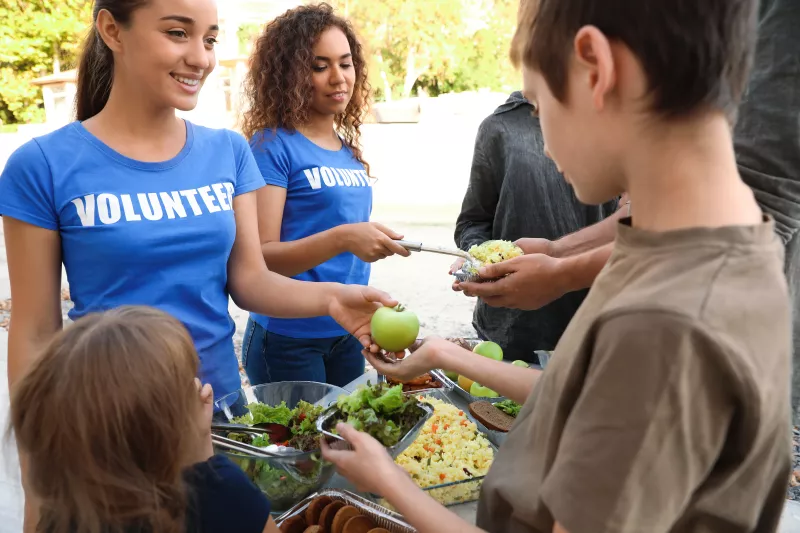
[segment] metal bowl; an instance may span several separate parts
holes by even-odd
[[[268,459],[255,457],[219,449],[216,453],[222,453],[238,464],[270,500],[273,512],[285,511],[325,485],[333,475],[335,470],[332,464],[324,462],[318,449],[306,452],[298,452]],[[347,391],[339,387],[315,382],[280,382],[247,387],[216,400],[215,404],[229,422],[247,413],[246,405],[257,402],[273,406],[279,405],[283,400],[291,410],[302,400],[312,404],[327,407],[334,403],[340,395],[346,395]]]

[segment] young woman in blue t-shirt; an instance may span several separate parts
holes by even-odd
[[[234,323],[228,312],[229,294],[242,309],[283,317],[329,316],[368,345],[370,317],[381,304],[396,305],[387,295],[366,287],[300,282],[269,271],[260,252],[255,191],[265,186],[246,141],[234,132],[198,127],[177,117],[175,109],[190,110],[197,105],[198,92],[215,65],[214,46],[219,29],[215,0],[96,0],[94,22],[78,70],[77,121],[24,145],[11,156],[0,178],[0,211],[3,221],[13,302],[9,339],[8,374],[12,385],[22,376],[28,364],[61,328],[61,266],[65,267],[75,308],[69,313],[72,318],[126,304],[150,305],[172,314],[187,327],[199,352],[199,377],[221,396],[242,387],[233,346]]]
[[[257,192],[260,237],[263,255],[271,270],[300,280],[354,284],[368,284],[371,262],[396,254],[407,257],[408,251],[394,241],[402,236],[379,224],[369,222],[372,205],[372,182],[359,145],[360,129],[370,92],[362,48],[349,22],[335,15],[331,7],[324,4],[293,8],[269,23],[257,41],[245,87],[248,102],[243,127],[267,186]],[[243,348],[243,361],[252,384],[305,379],[343,386],[364,372],[361,344],[331,318],[292,319],[253,313],[247,325]]]

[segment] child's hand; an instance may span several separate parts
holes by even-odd
[[[195,378],[194,382],[199,396],[199,404],[197,425],[200,441],[199,453],[200,455],[198,462],[205,461],[213,455],[213,445],[211,441],[211,423],[212,423],[214,399],[213,390],[210,384],[203,385],[199,379]]]

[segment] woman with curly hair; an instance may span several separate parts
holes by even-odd
[[[367,110],[370,88],[367,80],[365,55],[350,23],[335,14],[328,4],[302,6],[288,11],[268,24],[257,40],[245,86],[248,107],[242,125],[267,186],[258,191],[259,230],[264,258],[271,270],[300,280],[352,284],[368,284],[371,263],[395,254],[407,256],[409,252],[394,241],[403,237],[382,225],[369,222],[372,205],[372,181],[359,144],[361,120]],[[329,317],[305,319],[282,319],[251,313],[243,343],[243,362],[252,384],[305,379],[342,386],[364,373],[362,344]]]

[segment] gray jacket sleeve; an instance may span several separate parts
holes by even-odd
[[[456,223],[455,242],[460,249],[466,250],[473,245],[492,239],[494,221],[499,198],[499,193],[504,177],[503,151],[500,147],[502,143],[502,132],[485,120],[479,128],[476,138],[468,188],[462,203],[462,208]]]

